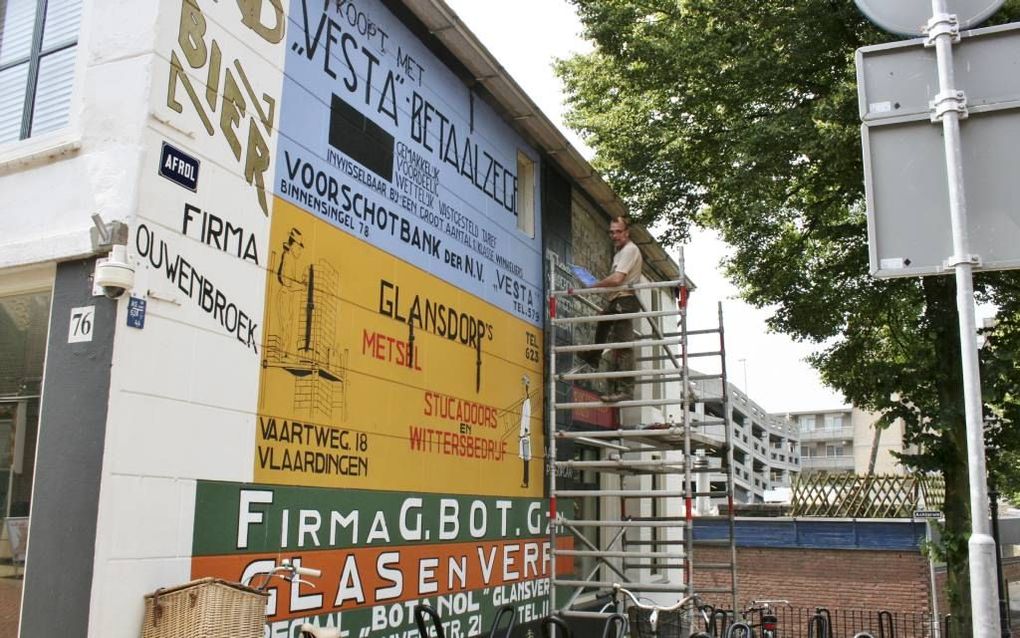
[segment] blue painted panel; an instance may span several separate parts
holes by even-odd
[[[538,327],[542,326],[544,290],[541,232],[540,171],[536,170],[534,188],[520,189],[517,174],[519,153],[540,167],[539,153],[525,142],[497,112],[481,100],[378,0],[359,0],[358,4],[315,0],[290,0],[286,70],[283,83],[274,193],[339,228]],[[517,227],[524,196],[535,213],[535,233]],[[348,16],[358,14],[358,24],[351,29]]]
[[[782,519],[738,519],[736,523],[736,540],[739,547],[805,548],[828,549],[859,549],[896,551],[917,550],[924,537],[924,524],[908,521],[873,521]],[[728,525],[726,521],[695,520],[692,537],[696,540],[724,540],[728,538]]]
[[[913,523],[875,522],[867,525],[863,525],[858,528],[858,547],[870,549],[900,549],[904,550],[917,549],[925,537],[924,523]]]
[[[856,536],[855,529],[858,524],[853,522],[831,521],[797,521],[797,546],[801,547],[824,548],[856,548]]]

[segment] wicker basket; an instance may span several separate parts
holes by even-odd
[[[631,638],[685,638],[689,634],[687,616],[679,611],[660,612],[658,615],[657,630],[653,632],[650,622],[650,611],[636,607],[629,607],[628,612]]]
[[[262,638],[264,633],[266,605],[268,594],[239,584],[213,578],[204,578],[171,588],[161,589],[145,596],[145,610],[141,638]]]

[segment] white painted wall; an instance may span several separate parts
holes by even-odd
[[[202,101],[221,96],[226,71],[239,62],[256,92],[270,96],[279,110],[286,43],[273,45],[254,39],[241,22],[238,1],[199,1],[204,26],[199,37],[211,52],[214,38],[222,55],[214,78],[212,56],[194,68],[186,53],[194,42],[181,37],[183,0],[87,0],[82,20],[70,126],[64,131],[0,147],[0,191],[4,199],[0,252],[0,278],[34,264],[45,264],[91,254],[92,213],[129,224],[128,256],[137,271],[133,294],[147,302],[144,330],[126,327],[128,296],[119,300],[97,527],[88,635],[92,638],[137,638],[146,592],[190,580],[197,480],[253,481],[260,366],[259,354],[224,328],[193,293],[183,291],[149,253],[158,245],[161,259],[183,257],[198,272],[207,275],[228,300],[258,324],[253,341],[261,347],[269,246],[269,218],[250,184],[223,131],[223,108]],[[184,232],[185,204],[215,214],[255,238],[257,263],[211,246],[196,232]],[[157,175],[161,143],[168,142],[196,157],[202,165],[195,194]],[[171,72],[172,54],[176,54],[215,128],[208,133],[191,98]],[[251,102],[234,127],[244,148],[254,111]],[[274,161],[264,178],[271,199]],[[267,136],[270,155],[275,158],[276,134]],[[210,77],[218,82],[213,91],[205,92]],[[263,2],[264,15],[273,3]]]
[[[136,207],[141,132],[147,116],[147,93],[156,1],[104,0],[84,4],[69,127],[46,135],[0,146],[0,190],[4,200],[3,231],[0,235],[0,268],[57,260],[91,253],[88,235],[92,213],[100,213],[107,221],[129,219]]]
[[[136,56],[119,54],[119,64],[131,69],[126,87],[113,67],[95,73],[98,82],[86,101],[109,115],[98,128],[117,136],[117,111],[103,96],[125,92],[131,96],[131,172],[109,187],[131,202],[129,253],[136,269],[136,293],[148,301],[144,330],[126,328],[126,301],[120,303],[112,374],[106,451],[99,516],[89,636],[108,638],[135,638],[141,623],[144,592],[190,580],[196,480],[252,481],[260,364],[256,349],[239,341],[212,313],[206,311],[197,292],[186,293],[168,277],[164,261],[182,257],[255,324],[254,341],[261,346],[270,217],[259,207],[257,191],[243,178],[243,163],[236,160],[220,126],[221,107],[204,106],[215,130],[209,136],[182,82],[171,80],[171,56],[175,53],[200,97],[205,99],[213,38],[222,50],[217,98],[221,95],[226,69],[239,62],[256,91],[268,93],[279,104],[284,47],[264,45],[245,32],[236,2],[201,3],[207,60],[205,68],[192,69],[180,38],[183,3],[148,1],[132,29],[147,34],[147,51]],[[186,203],[242,228],[254,240],[259,264],[211,246],[201,235],[201,214],[192,210],[187,234],[184,230]],[[200,160],[198,191],[191,192],[157,174],[162,143],[166,141]],[[242,146],[246,145],[251,104],[236,126]],[[116,56],[119,35],[103,36]],[[275,155],[275,139],[269,136],[270,152]],[[265,180],[271,189],[272,167]],[[169,105],[176,100],[180,113]]]

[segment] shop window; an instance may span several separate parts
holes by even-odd
[[[0,144],[24,139],[62,128],[68,125],[82,0],[0,0]]]
[[[47,335],[50,295],[49,291],[0,297],[0,518],[27,516],[30,508],[41,385]]]

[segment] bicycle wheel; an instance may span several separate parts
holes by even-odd
[[[755,638],[755,634],[750,625],[746,622],[741,621],[731,624],[727,629],[725,633],[725,638]]]

